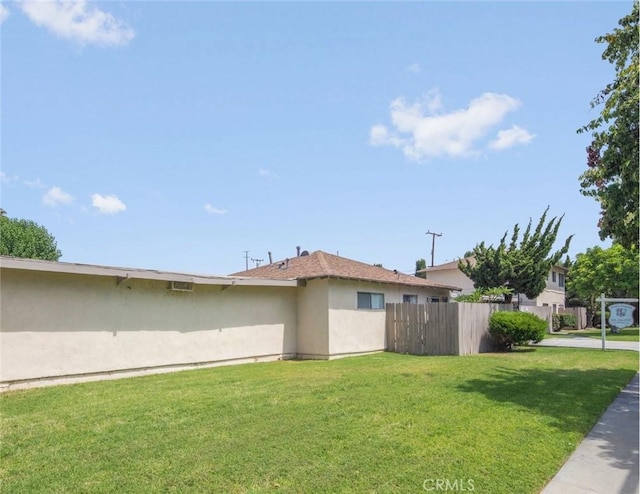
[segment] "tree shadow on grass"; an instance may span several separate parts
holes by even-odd
[[[575,431],[586,435],[594,425],[594,421],[600,421],[589,437],[597,440],[599,457],[604,458],[611,466],[628,471],[627,483],[638,483],[638,451],[639,447],[638,432],[638,390],[637,379],[633,380],[631,386],[621,394],[619,389],[634,377],[633,371],[626,369],[514,369],[498,367],[490,378],[469,379],[457,386],[461,391],[481,394],[495,402],[510,403],[549,418],[551,425],[563,431]],[[611,410],[604,418],[611,417],[611,413],[618,413],[617,417],[611,420],[600,420],[603,413],[614,400]]]

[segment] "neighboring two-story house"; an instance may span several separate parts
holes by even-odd
[[[514,294],[513,301],[519,305],[540,306],[548,306],[552,308],[554,313],[565,308],[565,285],[567,269],[561,266],[553,266],[546,281],[546,286],[543,292],[533,300],[528,298],[523,294]],[[427,268],[421,272],[426,272],[427,279],[433,282],[438,283],[457,286],[463,290],[458,295],[464,295],[472,293],[475,289],[472,280],[463,273],[458,267],[458,260]],[[473,262],[473,258],[468,258],[469,262]]]

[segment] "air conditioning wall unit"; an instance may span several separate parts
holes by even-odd
[[[193,292],[193,283],[191,282],[175,281],[170,281],[169,284],[169,290],[173,291],[192,292]]]

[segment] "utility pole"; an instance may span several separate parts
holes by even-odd
[[[245,254],[245,270],[248,270],[249,268],[248,264],[249,258],[249,251],[246,250],[242,252],[246,253]]]
[[[435,239],[436,235],[438,237],[442,236],[442,233],[435,233],[427,230],[426,234],[428,235],[432,235],[432,239],[431,260],[431,266],[429,267],[433,267],[434,265],[435,243]]]

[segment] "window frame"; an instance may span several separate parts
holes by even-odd
[[[364,292],[358,291],[356,298],[356,308],[359,310],[385,310],[385,300],[384,293],[372,292]],[[376,303],[373,303],[375,299]],[[364,304],[361,302],[365,302]]]
[[[565,286],[566,281],[566,277],[564,273],[559,273],[558,276],[558,283],[560,287],[564,288]]]
[[[416,294],[403,294],[403,303],[418,304],[418,295]],[[406,299],[410,299],[411,300],[406,300]]]

